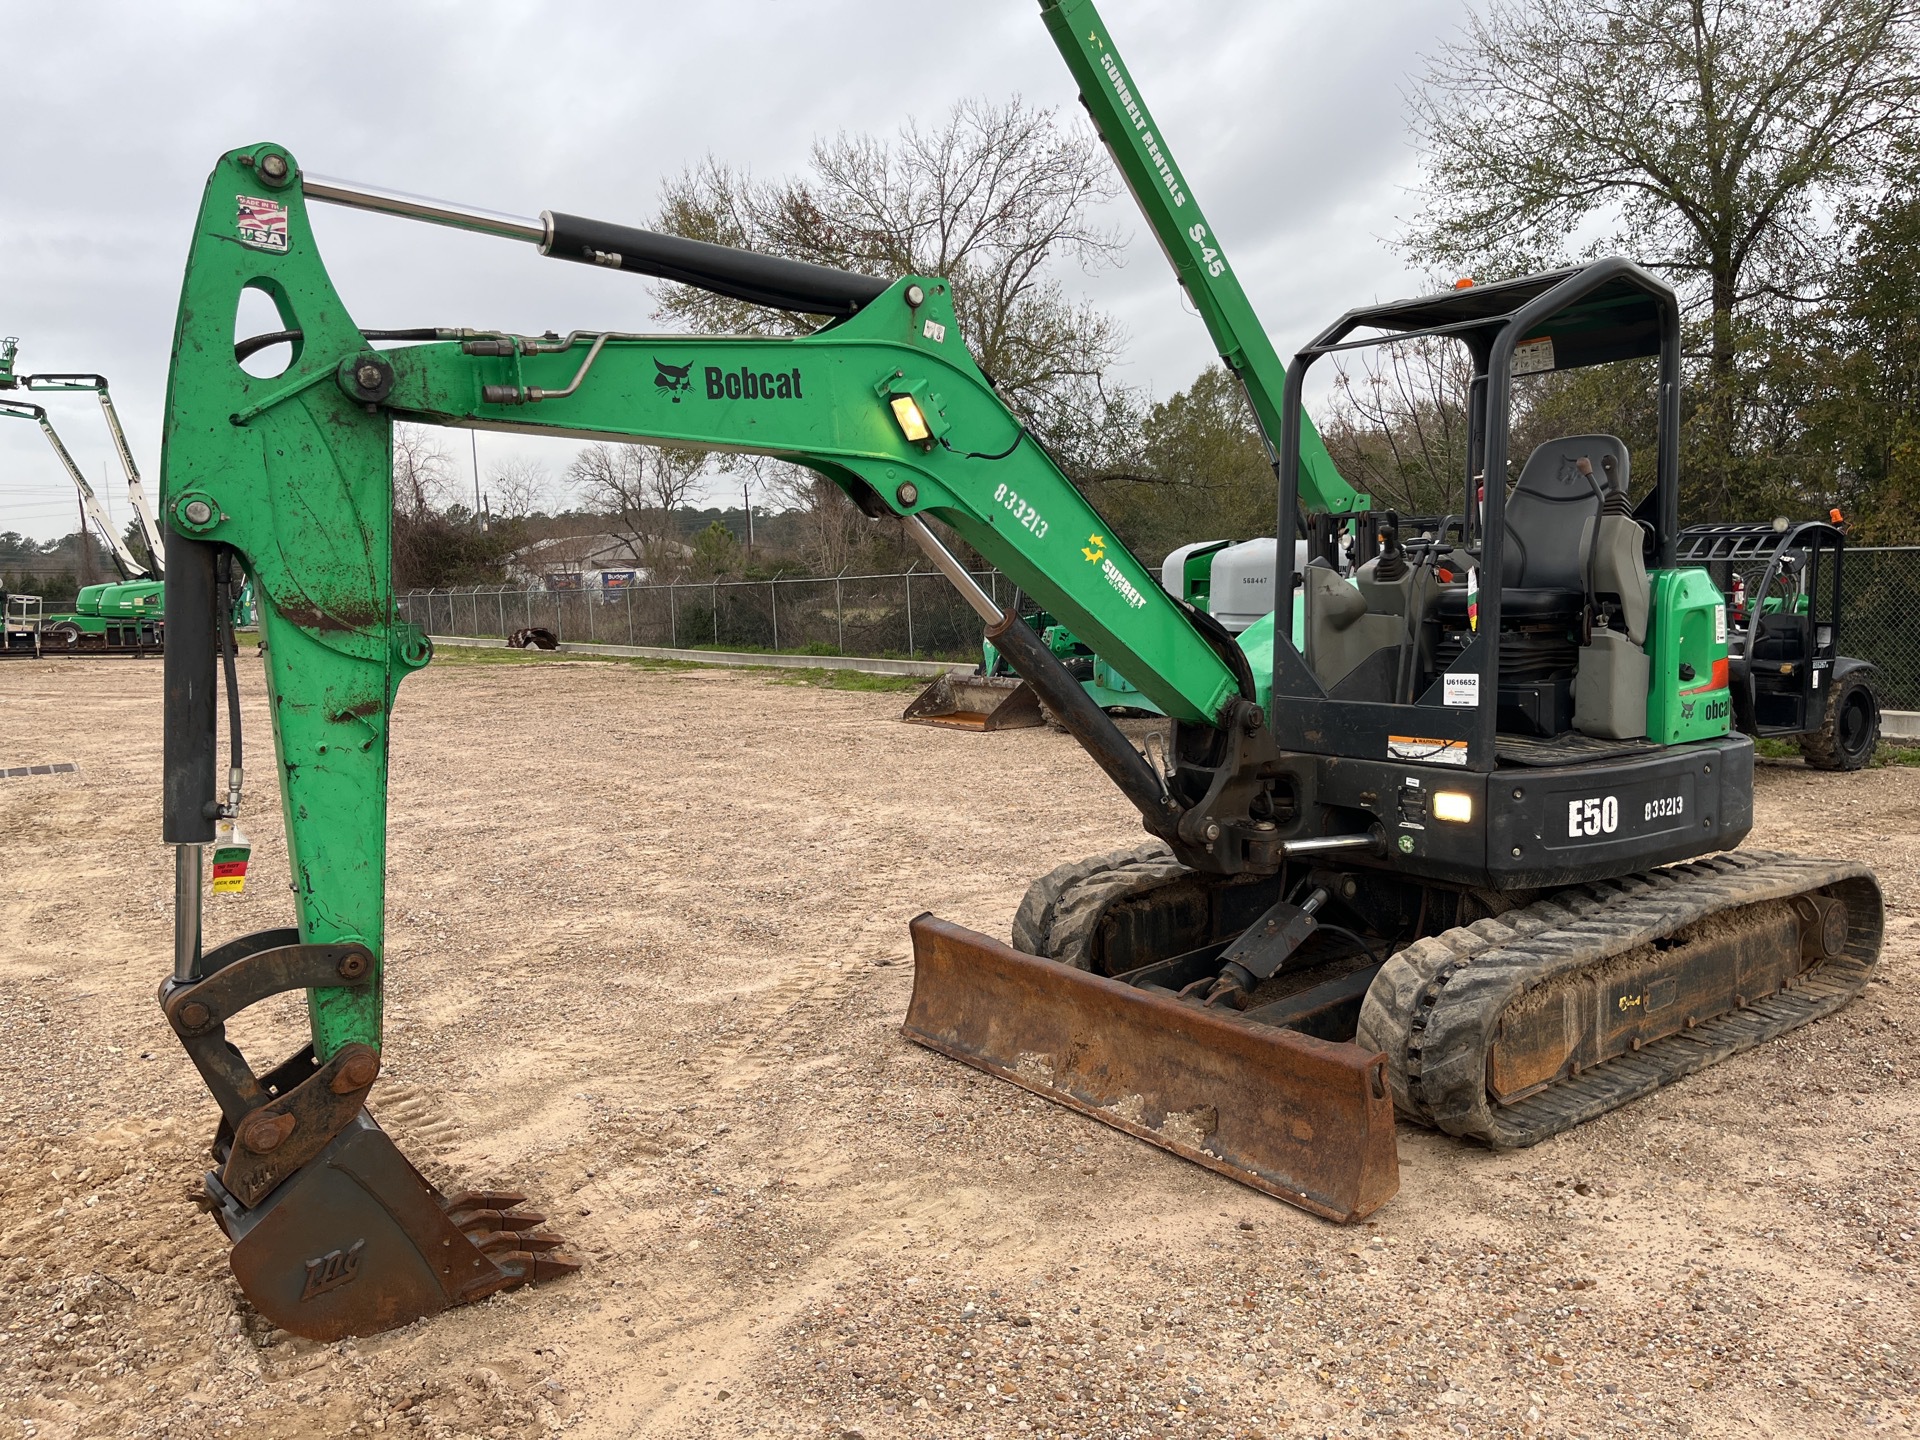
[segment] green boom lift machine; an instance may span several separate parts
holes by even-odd
[[[1277,444],[1279,536],[1307,535],[1303,648],[1268,622],[1234,638],[1159,587],[1002,403],[968,354],[940,276],[871,279],[557,213],[522,219],[310,175],[274,143],[230,151],[214,166],[193,231],[170,376],[162,493],[168,552],[164,838],[176,847],[176,946],[160,1004],[221,1109],[207,1193],[243,1290],[273,1323],[317,1339],[378,1330],[575,1266],[512,1192],[442,1196],[409,1165],[364,1108],[380,1068],[389,714],[398,683],[431,659],[427,638],[395,616],[390,554],[390,448],[394,421],[690,444],[779,456],[833,479],[872,516],[895,518],[989,622],[989,636],[1141,814],[1149,841],[1037,880],[1018,908],[1012,946],[925,915],[911,923],[917,970],[905,1035],[1310,1211],[1342,1221],[1367,1215],[1397,1188],[1394,1114],[1496,1144],[1527,1144],[1838,1006],[1863,985],[1881,944],[1881,892],[1864,865],[1727,851],[1751,826],[1752,743],[1729,732],[1722,602],[1701,571],[1676,568],[1678,310],[1664,285],[1624,260],[1347,314],[1282,368],[1090,3],[1045,0],[1041,11],[1182,282]],[[531,242],[551,257],[670,279],[825,320],[805,337],[362,331],[341,301],[317,251],[307,209],[320,200]],[[1301,384],[1314,359],[1370,336],[1458,334],[1478,361],[1458,544],[1389,544],[1349,580],[1328,566],[1334,521],[1300,413]],[[222,775],[216,709],[235,683],[228,599],[246,574],[256,586],[294,893],[291,925],[206,946],[202,939],[203,852],[243,791],[237,700]],[[1624,448],[1608,436],[1566,436],[1509,467],[1510,384],[1522,344],[1569,366],[1654,354],[1662,362],[1660,450],[1637,503]],[[1126,673],[1173,722],[1169,753],[1151,760],[1127,741],[1027,626],[995,607],[927,528],[934,514]],[[312,1043],[262,1072],[226,1040],[225,1024],[250,1004],[304,990]],[[280,375],[258,378],[234,362],[233,316],[250,287],[274,300],[290,358]]]
[[[78,593],[73,612],[46,616],[36,622],[37,645],[0,647],[0,654],[157,654],[162,644],[163,558],[164,544],[103,375],[75,373],[15,375],[16,338],[0,340],[0,392],[59,393],[92,393],[98,398],[125,478],[128,495],[140,523],[148,559],[140,561],[112,526],[112,521],[58,433],[43,405],[0,395],[0,417],[29,420],[38,424],[79,494],[84,513],[111,549],[119,581],[86,586]]]

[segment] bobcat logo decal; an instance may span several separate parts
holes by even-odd
[[[657,373],[654,382],[657,388],[669,393],[672,403],[680,403],[680,394],[691,389],[690,372],[693,362],[677,367],[668,365],[655,358]]]

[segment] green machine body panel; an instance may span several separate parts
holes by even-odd
[[[1651,661],[1647,724],[1648,737],[1656,743],[1671,745],[1720,737],[1730,733],[1731,716],[1725,600],[1703,568],[1652,571],[1652,602],[1646,651]]]
[[[1042,18],[1079,88],[1081,98],[1181,284],[1205,324],[1221,358],[1243,383],[1271,453],[1281,443],[1285,368],[1174,159],[1171,150],[1110,39],[1109,33],[1092,0],[1042,0]],[[1300,417],[1301,496],[1308,509],[1343,516],[1369,509],[1369,497],[1354,490],[1339,473],[1313,423],[1303,412]]]

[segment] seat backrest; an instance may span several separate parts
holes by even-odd
[[[1630,484],[1628,451],[1617,437],[1597,434],[1554,438],[1533,450],[1506,502],[1503,584],[1509,587],[1549,589],[1584,593],[1586,558],[1580,542],[1587,521],[1599,515],[1600,502],[1593,486],[1608,487],[1606,459],[1613,460],[1613,485],[1626,492]],[[1578,471],[1576,462],[1583,457],[1591,463],[1593,484]]]

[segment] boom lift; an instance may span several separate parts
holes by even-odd
[[[92,393],[98,397],[125,477],[129,498],[140,521],[149,559],[140,561],[119,534],[91,485],[63,442],[43,406],[24,400],[0,398],[0,416],[37,422],[78,493],[85,513],[112,551],[120,582],[83,587],[71,614],[47,616],[40,628],[41,643],[50,651],[82,653],[149,653],[159,648],[162,596],[163,542],[103,376],[91,374],[14,375],[13,368],[18,341],[10,337],[0,343],[0,391]]]
[[[1235,637],[1155,584],[998,398],[963,346],[944,279],[881,281],[561,214],[517,218],[304,174],[284,147],[263,143],[224,155],[209,178],[190,249],[170,376],[162,490],[169,562],[164,837],[177,848],[174,970],[159,1000],[222,1110],[207,1191],[244,1291],[272,1322],[315,1339],[378,1330],[574,1266],[509,1193],[443,1197],[410,1167],[363,1107],[380,1067],[388,720],[398,682],[431,659],[427,638],[395,617],[390,546],[392,424],[406,421],[774,454],[831,478],[871,515],[895,517],[989,623],[988,635],[1142,815],[1150,845],[1057,871],[1031,888],[1014,923],[1021,950],[924,915],[912,924],[917,974],[905,1034],[1324,1216],[1358,1218],[1394,1192],[1394,1107],[1455,1133],[1524,1144],[1835,1006],[1861,985],[1879,950],[1881,897],[1864,866],[1766,856],[1699,858],[1738,843],[1750,826],[1751,743],[1727,734],[1718,597],[1700,572],[1674,570],[1678,311],[1660,283],[1624,261],[1350,315],[1301,356],[1255,408],[1281,431],[1279,535],[1309,534],[1303,649],[1268,620]],[[310,201],[344,204],[533,243],[549,256],[675,280],[829,320],[804,338],[362,331],[339,299],[312,238]],[[1361,325],[1463,335],[1479,361],[1470,487],[1490,477],[1457,547],[1389,545],[1350,582],[1325,569],[1332,527],[1296,518],[1328,491],[1298,416],[1305,366]],[[242,757],[233,697],[224,788],[216,752],[217,677],[235,687],[228,597],[245,572],[257,593],[298,925],[204,946],[201,931],[203,849],[241,803]],[[1666,365],[1661,456],[1645,510],[1658,565],[1645,571],[1622,447],[1595,436],[1554,442],[1506,488],[1509,385],[1517,345],[1546,336],[1568,363],[1658,352]],[[1221,299],[1225,264],[1086,4],[1043,6],[1074,63],[1142,116],[1121,159],[1168,188],[1135,187],[1187,281],[1197,307],[1257,370],[1265,337]],[[1170,753],[1152,760],[1131,746],[1028,626],[994,606],[924,523],[936,515],[1125,672],[1174,723]],[[224,1024],[248,1004],[306,990],[313,1043],[261,1074],[225,1038]],[[234,361],[232,318],[249,287],[273,299],[292,358],[278,377],[253,377]]]

